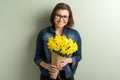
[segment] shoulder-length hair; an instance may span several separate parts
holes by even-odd
[[[50,17],[50,21],[54,26],[55,22],[54,24],[54,18],[57,10],[68,10],[69,14],[68,24],[67,22],[66,26],[69,27],[73,27],[74,23],[72,12],[72,11],[69,5],[68,5],[64,3],[58,3],[53,10]]]

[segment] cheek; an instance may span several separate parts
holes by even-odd
[[[66,20],[65,22],[67,25],[68,21],[68,20]]]
[[[68,23],[68,20],[66,20],[66,23]]]
[[[56,25],[57,22],[54,18],[54,22]]]

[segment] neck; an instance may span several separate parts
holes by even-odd
[[[56,28],[55,32],[57,36],[58,35],[62,35],[63,33],[63,28]]]

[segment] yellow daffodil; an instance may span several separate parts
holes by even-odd
[[[54,36],[56,37],[50,37],[48,40],[48,49],[49,47],[50,51],[54,51],[55,52],[61,56],[65,56],[71,54],[72,54],[78,50],[78,46],[76,42],[71,39],[68,39],[65,35],[61,36],[59,35]]]

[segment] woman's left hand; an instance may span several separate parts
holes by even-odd
[[[70,63],[72,63],[72,58],[63,58],[65,59],[61,60],[60,65],[59,65],[61,69],[65,66]]]

